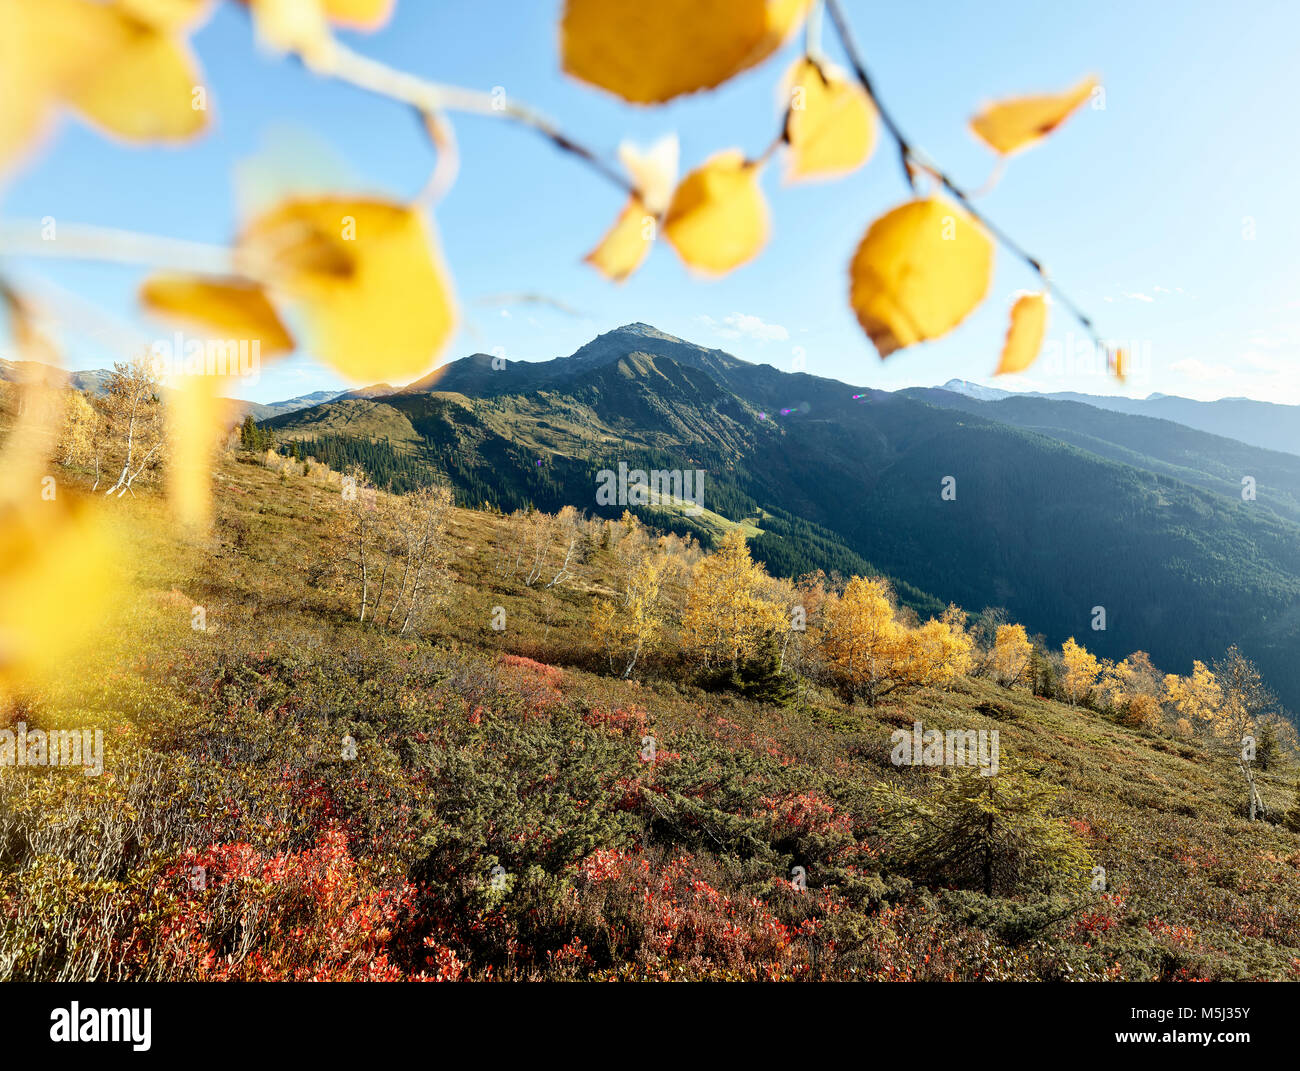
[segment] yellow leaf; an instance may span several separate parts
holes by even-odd
[[[39,485],[33,484],[23,498],[0,496],[0,691],[6,692],[67,675],[77,655],[103,627],[121,575],[120,544],[105,523],[103,507],[72,501],[61,488],[53,501],[42,500]]]
[[[1047,317],[1047,304],[1046,295],[1042,293],[1022,294],[1014,303],[1011,312],[1009,328],[996,372],[997,375],[1022,372],[1034,362],[1039,354],[1045,333]]]
[[[58,106],[60,94],[79,74],[99,63],[104,47],[103,20],[113,18],[97,5],[88,5],[82,0],[49,0],[38,4],[27,0],[0,0],[0,166],[12,161],[40,135]]]
[[[644,260],[652,244],[656,223],[638,197],[630,199],[613,226],[584,260],[611,280],[621,282],[631,275]]]
[[[356,380],[413,379],[429,370],[452,333],[456,316],[450,284],[428,224],[419,212],[384,200],[289,199],[256,219],[239,240],[239,251],[255,274],[294,301],[304,314],[311,351],[342,374]]]
[[[259,41],[275,51],[297,53],[310,63],[315,59],[326,63],[333,46],[329,23],[333,22],[352,29],[369,31],[377,29],[389,21],[396,0],[243,0],[251,7]]]
[[[1118,346],[1107,346],[1108,371],[1121,382],[1125,381],[1128,372],[1129,358],[1129,352],[1126,347]]]
[[[94,9],[105,48],[99,62],[88,65],[63,92],[66,103],[88,120],[108,132],[135,141],[177,141],[193,137],[207,126],[207,107],[196,107],[195,89],[202,87],[202,77],[187,46],[153,25],[115,7],[89,4],[87,10]]]
[[[865,163],[874,148],[876,133],[875,110],[865,91],[831,69],[805,58],[796,63],[789,78],[790,110],[786,132],[789,144],[787,180],[829,178],[850,172]]]
[[[196,22],[201,15],[205,16],[210,13],[212,0],[114,0],[116,8],[160,30],[177,30]]]
[[[35,54],[21,47],[12,34],[12,26],[5,18],[5,34],[0,35],[0,164],[4,164],[19,156],[25,147],[37,138],[52,109],[53,98]],[[5,6],[0,6],[0,18],[4,18]]]
[[[105,525],[102,509],[70,499],[67,487],[49,476],[48,458],[63,417],[64,392],[37,382],[24,383],[12,428],[0,446],[0,695],[66,675],[71,661],[90,638],[104,626],[105,614],[121,573],[119,542]]]
[[[327,18],[331,21],[351,28],[365,30],[375,30],[387,23],[391,16],[395,5],[395,0],[321,0],[321,6]]]
[[[993,256],[993,244],[983,228],[958,206],[937,197],[909,201],[885,214],[871,225],[858,247],[850,268],[850,301],[859,321],[883,359],[900,348],[944,335],[962,321],[983,299],[989,286]]]
[[[1099,84],[1095,78],[1089,77],[1063,93],[1035,95],[1013,98],[991,104],[972,119],[970,125],[973,132],[998,153],[1007,154],[1032,144],[1054,131],[1088,98]]]
[[[680,150],[676,134],[671,134],[662,138],[647,150],[643,151],[631,142],[622,142],[617,153],[650,215],[660,216],[667,208],[678,179]]]
[[[182,523],[206,528],[211,514],[210,495],[212,452],[232,417],[232,409],[225,395],[233,383],[233,377],[219,375],[187,374],[173,377],[169,382],[172,389],[167,398],[167,416],[170,433],[170,451],[167,461],[169,496],[173,511]]]
[[[811,0],[567,0],[561,24],[562,66],[567,73],[637,104],[661,103],[680,95],[714,87],[760,62],[781,45],[802,19]]]
[[[207,365],[213,350],[209,339],[201,369],[190,369],[184,353],[177,355],[177,365],[169,370],[167,414],[171,443],[167,472],[172,508],[183,523],[204,527],[210,522],[210,477],[212,449],[232,419],[231,404],[224,395],[232,391],[237,375],[257,370],[260,359],[291,351],[295,344],[260,286],[241,280],[211,280],[185,275],[170,275],[148,279],[140,291],[143,303],[156,313],[221,332],[220,364]]]
[[[294,341],[260,286],[241,280],[213,280],[187,275],[167,275],[150,278],[141,288],[141,298],[146,307],[157,313],[206,327],[216,328],[231,338],[256,344],[258,356],[269,357],[293,351]]]
[[[752,259],[766,243],[769,231],[768,210],[758,181],[759,166],[746,161],[739,150],[729,150],[712,156],[704,165],[688,174],[677,187],[664,219],[663,232],[686,264],[707,273],[723,274]]]

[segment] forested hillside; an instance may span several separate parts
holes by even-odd
[[[779,575],[794,576],[815,568],[843,574],[880,571],[894,578],[906,603],[927,614],[951,600],[967,607],[1002,607],[1054,644],[1085,630],[1098,651],[1114,659],[1143,646],[1162,664],[1186,671],[1199,652],[1238,643],[1261,665],[1287,703],[1300,706],[1300,666],[1292,656],[1300,638],[1300,465],[1293,458],[1158,421],[1038,398],[981,403],[949,392],[888,394],[745,362],[636,324],[606,333],[568,357],[534,365],[467,358],[398,394],[305,409],[269,423],[283,441],[304,439],[303,449],[333,463],[369,460],[378,480],[400,489],[437,476],[451,481],[461,504],[554,510],[566,504],[609,517],[622,511],[595,502],[596,474],[616,467],[705,470],[707,508],[716,515],[757,528],[753,552]],[[712,541],[719,526],[676,514],[655,522]],[[1253,478],[1255,498],[1244,500],[1242,476]],[[1094,629],[1097,606],[1105,609],[1105,630]]]

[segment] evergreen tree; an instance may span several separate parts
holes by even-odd
[[[879,786],[872,792],[885,807],[884,822],[894,835],[890,856],[895,866],[918,880],[977,888],[987,896],[1020,892],[1027,882],[1047,883],[1080,881],[1091,865],[1089,854],[1070,827],[1048,813],[1058,791],[1006,766],[995,776],[985,776],[980,769],[962,768],[938,779],[933,796],[916,800],[895,786]]]

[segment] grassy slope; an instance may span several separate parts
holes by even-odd
[[[66,817],[94,805],[130,811],[121,845],[88,857],[70,842],[55,846],[13,816],[6,819],[0,901],[21,893],[53,926],[65,893],[24,871],[41,854],[73,858],[74,879],[129,900],[185,847],[247,841],[262,851],[305,851],[330,823],[343,822],[358,863],[379,889],[411,876],[433,887],[416,916],[473,976],[704,977],[1055,978],[1296,977],[1300,954],[1300,838],[1280,826],[1239,818],[1240,791],[1231,774],[1194,747],[1126,729],[1096,715],[971,679],[950,693],[923,691],[871,710],[820,698],[786,709],[698,690],[670,665],[638,683],[612,680],[586,654],[590,597],[610,587],[599,551],[567,586],[542,592],[501,580],[496,568],[509,519],[457,509],[452,524],[458,585],[433,636],[405,641],[357,628],[338,594],[310,583],[312,566],[330,554],[321,523],[338,490],[226,459],[216,480],[217,525],[211,540],[185,542],[164,527],[159,502],[145,497],[133,506],[140,597],[103,660],[132,655],[124,672],[87,667],[107,724],[122,726],[105,786],[69,779],[57,801],[35,782],[0,776],[8,816],[33,799]],[[1073,821],[1114,890],[1026,940],[1012,940],[1001,921],[1011,903],[915,886],[879,863],[887,841],[866,788],[887,778],[925,794],[935,772],[890,766],[888,733],[919,718],[932,728],[998,728],[1003,752],[1061,790],[1059,813]],[[725,901],[702,900],[698,883],[656,890],[695,927],[655,955],[646,921],[604,886],[573,878],[574,866],[597,849],[618,849],[662,875],[680,863]],[[354,734],[362,751],[357,764],[313,761],[310,791],[274,775],[282,763],[335,750],[340,733]],[[449,873],[485,872],[498,861],[512,877],[507,899],[490,902]],[[782,945],[747,936],[744,949],[709,928],[722,916],[760,933],[772,918],[795,934]],[[1274,813],[1291,804],[1293,769],[1263,774],[1263,798]],[[780,802],[810,798],[832,806],[833,820],[791,818]],[[654,734],[663,758],[651,772],[634,757],[644,731]],[[9,974],[49,977],[52,961],[18,957]],[[563,667],[555,676],[500,661],[508,653]],[[810,896],[788,893],[790,866],[808,865]],[[571,938],[583,940],[592,960],[551,958]],[[420,960],[394,940],[383,953],[415,970]],[[191,604],[207,606],[209,632],[189,629]],[[507,631],[489,628],[494,606],[507,608]],[[181,963],[168,976],[205,976],[193,963]],[[183,805],[175,784],[202,786]],[[34,704],[27,721],[59,720]],[[154,769],[127,788],[122,772]]]

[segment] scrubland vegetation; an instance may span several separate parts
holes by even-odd
[[[95,501],[131,549],[130,595],[73,667],[10,702],[5,725],[103,727],[106,772],[95,779],[76,769],[0,768],[0,977],[11,979],[1283,979],[1300,977],[1300,852],[1294,734],[1235,651],[1196,665],[1189,677],[1161,674],[1141,652],[1109,665],[1073,642],[1053,652],[995,610],[921,620],[899,609],[881,578],[814,575],[781,581],[752,562],[738,528],[709,546],[648,530],[635,519],[458,510],[437,490],[398,499],[314,462],[241,447],[235,437],[214,471],[215,525],[203,536],[178,532],[147,473],[128,496]],[[920,722],[930,729],[999,731],[1001,772],[894,765],[890,734]],[[85,463],[56,469],[64,495],[94,484]],[[1255,759],[1239,760],[1243,732],[1259,741]]]

